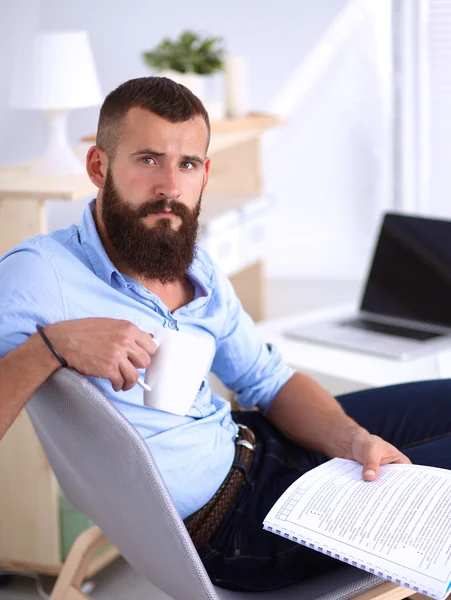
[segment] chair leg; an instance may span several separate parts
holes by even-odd
[[[97,526],[93,526],[79,535],[72,546],[66,560],[63,565],[51,594],[50,600],[84,600],[89,598],[80,591],[80,587],[85,577],[95,552],[102,548],[111,544],[109,540]]]

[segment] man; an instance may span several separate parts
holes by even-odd
[[[365,391],[336,400],[311,379],[286,367],[276,348],[265,345],[257,336],[251,319],[245,314],[227,279],[219,272],[206,254],[195,245],[201,198],[208,181],[210,161],[207,155],[210,132],[208,116],[199,100],[185,88],[165,78],[149,77],[127,81],[107,97],[100,111],[96,145],[87,152],[86,172],[99,190],[96,200],[89,204],[77,226],[32,238],[13,249],[0,261],[0,433],[2,436],[28,399],[53,371],[65,364],[92,379],[143,436],[150,449],[213,581],[218,585],[251,591],[280,587],[339,565],[337,561],[262,530],[261,521],[281,493],[303,472],[336,455],[361,462],[363,479],[375,480],[381,464],[417,462],[450,468],[451,463],[449,383],[444,381]],[[244,408],[256,407],[260,410],[230,413],[229,403],[210,392],[206,378],[186,416],[175,415],[144,406],[142,390],[135,385],[157,350],[151,334],[161,326],[183,331],[195,327],[213,337],[216,347],[212,368]]]

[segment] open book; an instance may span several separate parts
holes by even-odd
[[[451,471],[438,468],[415,465],[384,465],[377,480],[370,482],[362,481],[362,465],[352,461],[336,458],[304,474],[279,498],[262,523],[265,529],[383,578],[439,600],[445,599],[451,589]]]

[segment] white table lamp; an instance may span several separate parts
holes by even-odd
[[[43,110],[49,120],[49,139],[44,154],[32,167],[33,173],[48,174],[58,174],[82,172],[84,167],[73,152],[68,142],[66,126],[68,113],[73,109],[95,106],[101,104],[103,98],[98,81],[93,57],[87,34],[83,31],[50,31],[37,33],[33,36],[31,50],[23,54],[14,71],[11,98],[11,106],[18,108]]]

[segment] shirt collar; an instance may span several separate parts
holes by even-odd
[[[97,231],[94,219],[93,213],[95,209],[95,198],[85,207],[78,225],[80,240],[81,245],[86,253],[97,276],[111,286],[111,279],[114,272],[123,280],[122,276],[110,259],[107,254]]]

